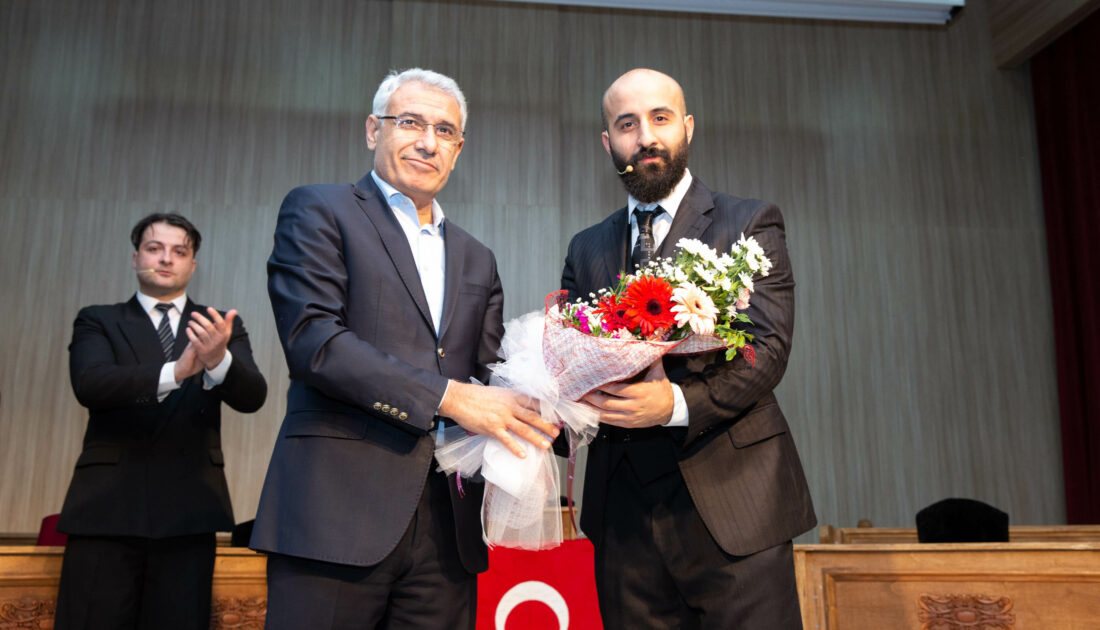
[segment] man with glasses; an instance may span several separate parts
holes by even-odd
[[[290,192],[281,206],[268,268],[270,297],[291,376],[286,415],[272,455],[250,546],[269,553],[267,628],[475,628],[477,573],[487,569],[487,550],[480,535],[481,484],[440,474],[432,455],[444,425],[457,424],[470,432],[494,435],[520,456],[523,451],[508,431],[544,448],[558,431],[509,390],[470,384],[471,376],[485,383],[502,335],[502,291],[492,251],[447,219],[435,197],[443,189],[464,145],[465,97],[452,79],[432,71],[413,69],[389,75],[378,88],[366,127],[367,147],[375,152],[374,169],[355,184],[304,186]]]

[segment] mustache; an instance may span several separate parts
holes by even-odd
[[[648,147],[638,151],[630,157],[629,164],[636,165],[640,160],[651,157],[657,157],[661,158],[667,162],[671,160],[671,152],[667,150],[656,147]]]

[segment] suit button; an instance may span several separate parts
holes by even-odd
[[[430,431],[435,429],[437,424],[434,420],[429,424],[428,429]]]
[[[389,412],[391,416],[396,417],[398,416],[400,412],[398,408],[392,408]]]
[[[387,404],[383,404],[385,405],[382,405],[380,410],[384,413],[388,413],[390,410],[390,406]]]
[[[440,358],[444,358],[445,356],[444,348],[440,347],[437,349],[437,353]]]
[[[401,412],[398,417],[399,419],[403,421],[407,420],[408,416],[409,415],[405,412]]]
[[[375,402],[373,406],[373,409],[377,410],[381,410],[382,406],[382,403],[378,402]]]

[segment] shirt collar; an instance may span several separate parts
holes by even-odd
[[[679,206],[686,195],[690,187],[693,180],[690,170],[686,169],[684,175],[669,195],[651,206],[659,205],[669,214],[670,218],[674,218]],[[631,195],[628,198],[628,215],[633,217],[633,211],[637,206],[642,205],[644,209],[650,209],[650,204],[642,204]]]
[[[370,174],[382,192],[391,208],[407,216],[418,226],[420,225],[419,218],[415,206],[410,198],[382,179],[373,169]],[[434,228],[439,229],[445,217],[437,200],[433,199],[432,204],[432,224]]]
[[[162,302],[161,300],[144,294],[139,290],[136,294],[137,299],[146,313],[152,313],[158,303]],[[178,297],[170,301],[175,307],[178,313],[182,314],[187,301],[186,292]]]

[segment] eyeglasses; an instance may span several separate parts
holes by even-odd
[[[376,116],[380,120],[393,120],[397,131],[404,134],[420,136],[428,128],[432,128],[437,141],[449,144],[454,144],[461,140],[464,134],[449,123],[427,123],[417,118],[406,116]]]

